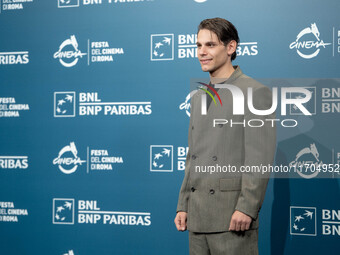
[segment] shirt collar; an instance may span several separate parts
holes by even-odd
[[[238,65],[233,66],[234,70],[235,69],[234,71],[229,78],[221,82],[218,83],[225,84],[230,84],[232,83],[242,75],[243,73],[241,69]],[[210,82],[209,84],[211,84]]]

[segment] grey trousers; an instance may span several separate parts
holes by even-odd
[[[258,255],[258,229],[241,232],[233,232],[207,233],[197,233],[189,231],[189,245],[190,255]]]

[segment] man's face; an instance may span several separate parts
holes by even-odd
[[[226,46],[220,41],[215,33],[207,29],[203,29],[198,32],[197,38],[198,58],[200,62],[202,70],[205,72],[209,72],[213,76],[223,75],[223,72],[228,63],[231,63],[231,55],[234,51],[231,52],[229,44]]]

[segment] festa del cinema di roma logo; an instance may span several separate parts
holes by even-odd
[[[297,154],[295,159],[289,163],[290,168],[291,167],[297,167],[298,169],[297,173],[302,177],[308,179],[316,177],[319,173],[319,171],[313,171],[315,172],[306,171],[308,170],[302,167],[306,165],[306,163],[314,165],[315,168],[322,167],[323,163],[319,158],[319,153],[315,144],[316,143],[312,143],[311,145],[310,143],[310,147],[306,147],[300,150]],[[306,156],[310,156],[311,155],[308,160],[303,160]]]
[[[306,59],[310,59],[315,57],[319,54],[321,46],[323,48],[324,48],[332,43],[325,43],[324,41],[320,39],[320,33],[316,24],[317,23],[313,23],[312,22],[311,27],[304,28],[297,36],[295,41],[290,44],[289,48],[292,49],[296,49],[297,52],[299,56]],[[303,40],[303,36],[304,37],[309,35],[311,35],[317,40]]]
[[[77,169],[79,165],[81,165],[87,161],[83,160],[82,160],[77,156],[78,152],[74,142],[72,142],[68,145],[62,148],[59,153],[57,158],[54,159],[53,162],[54,165],[58,165],[60,171],[64,173],[65,174],[70,174],[74,173]]]
[[[71,67],[76,65],[79,59],[88,54],[86,53],[82,53],[78,48],[78,43],[76,38],[74,34],[69,37],[71,38],[64,40],[60,46],[58,51],[54,53],[54,57],[55,59],[59,59],[59,61],[63,66],[67,67]]]
[[[75,255],[73,251],[74,250],[68,250],[68,252],[63,254],[64,255]]]

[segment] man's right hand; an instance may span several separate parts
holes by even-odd
[[[178,212],[176,216],[174,221],[177,229],[179,231],[185,231],[187,228],[187,213],[185,212],[179,211],[181,212]]]

